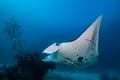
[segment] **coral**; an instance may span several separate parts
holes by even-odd
[[[7,68],[6,69],[4,72],[0,73],[0,80],[4,80],[6,77],[6,80],[43,80],[46,73],[47,73],[48,69],[53,70],[55,69],[55,63],[51,62],[43,62],[41,59],[39,54],[34,52],[24,51],[22,52],[15,55],[16,62],[17,60],[16,64]]]

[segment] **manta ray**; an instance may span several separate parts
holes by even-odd
[[[43,52],[44,53],[48,54],[48,56],[43,60],[46,61],[52,61],[56,63],[63,63],[74,66],[81,68],[86,67],[96,62],[99,55],[98,49],[99,33],[100,26],[102,17],[102,15],[100,15],[85,31],[76,39],[72,41],[68,42],[58,43],[54,43],[46,48]]]

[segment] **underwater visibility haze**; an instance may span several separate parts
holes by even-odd
[[[45,80],[58,80],[57,78],[55,79],[49,79],[49,77],[58,77],[62,79],[63,80],[67,80],[68,78],[65,79],[65,74],[66,76],[71,75],[68,80],[80,80],[80,77],[92,77],[92,80],[98,80],[95,77],[97,72],[100,76],[100,80],[120,80],[120,47],[120,1],[118,0],[0,0],[0,66],[5,65],[3,64],[10,66],[16,64],[14,57],[16,54],[16,52],[21,50],[25,53],[29,53],[33,52],[38,53],[41,57],[43,59],[49,55],[41,53],[51,44],[58,42],[59,43],[72,41],[76,39],[95,21],[98,16],[103,15],[103,16],[100,27],[99,34],[99,43],[98,48],[99,54],[97,62],[94,64],[85,68],[81,69],[63,64],[56,64],[56,65],[55,69],[52,62],[52,67],[47,63],[46,62],[44,66],[49,66],[45,69],[53,69],[53,72],[49,71],[46,77],[45,75]],[[11,24],[8,23],[16,24],[14,25],[18,27],[9,27]],[[18,63],[19,57],[24,55],[18,55],[20,56],[16,58]],[[116,77],[109,77],[110,72],[112,74],[111,75]],[[29,52],[25,52],[23,50],[25,50]],[[103,72],[105,74],[99,74]],[[92,73],[95,73],[93,76]],[[85,75],[89,75],[90,76],[85,76]],[[40,62],[42,62],[41,60],[40,58]],[[45,70],[45,74],[47,71]],[[10,20],[11,22],[8,21]],[[8,26],[7,28],[5,27]],[[38,68],[41,66],[37,67]]]

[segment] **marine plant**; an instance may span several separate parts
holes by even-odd
[[[9,40],[12,44],[12,49],[16,52],[22,51],[23,50],[22,41],[22,28],[21,27],[16,20],[16,18],[14,17],[9,18],[8,20],[4,21],[5,28],[4,28],[3,32],[2,32],[6,39],[7,40]]]

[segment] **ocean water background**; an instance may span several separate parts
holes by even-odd
[[[4,64],[11,65],[14,63],[13,55],[15,54],[11,48],[11,44],[9,41],[5,40],[4,36],[1,34],[4,28],[4,20],[8,20],[10,17],[15,16],[18,23],[22,26],[23,34],[23,45],[26,50],[35,51],[43,55],[41,52],[48,46],[51,44],[55,42],[63,42],[70,41],[75,39],[101,14],[103,15],[103,19],[101,24],[99,42],[99,53],[100,55],[97,63],[87,68],[84,69],[93,71],[96,70],[100,71],[109,70],[114,70],[120,72],[120,1],[118,0],[0,0],[0,64]],[[73,68],[65,67],[67,68],[63,67],[66,65],[60,65],[59,64],[58,69],[62,70],[66,70],[66,69],[70,70]]]

